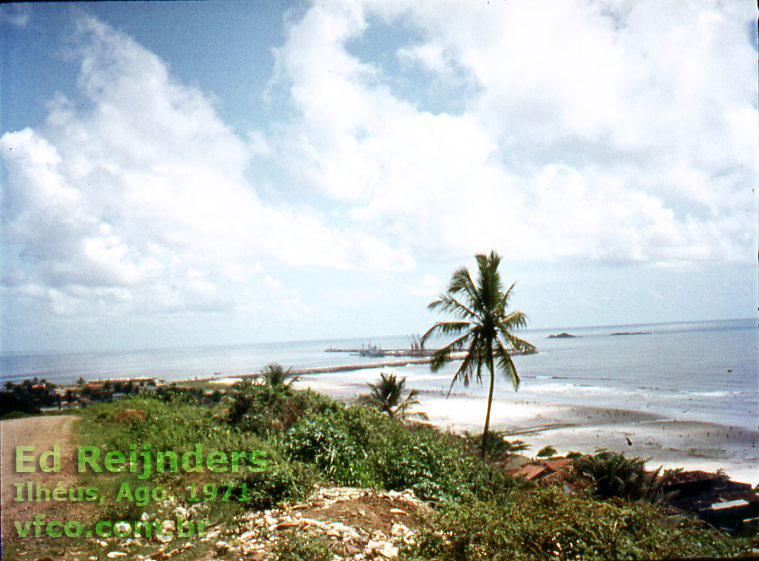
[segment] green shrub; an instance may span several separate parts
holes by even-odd
[[[507,431],[489,431],[487,435],[485,450],[488,457],[495,460],[503,459],[509,456],[517,455],[521,452],[526,451],[530,446],[520,439],[516,439],[510,441],[506,439]],[[473,451],[478,450],[482,450],[482,444],[483,434],[477,434],[473,435],[466,432],[465,437],[468,444]]]
[[[537,453],[537,457],[540,458],[548,458],[553,456],[557,453],[555,448],[549,445],[544,447]]]
[[[35,377],[35,378],[17,383],[10,381],[6,382],[0,390],[0,407],[3,414],[19,411],[31,414],[39,414],[42,407],[60,405],[61,398],[55,392],[56,385]]]
[[[172,450],[179,455],[194,448],[199,443],[205,452],[220,451],[229,454],[233,452],[262,450],[268,453],[270,445],[255,435],[241,432],[220,422],[222,410],[220,405],[211,406],[189,401],[183,396],[177,395],[173,401],[166,401],[152,396],[126,399],[110,404],[98,404],[84,409],[82,422],[79,427],[83,441],[89,444],[95,442],[100,444],[102,449],[128,451],[131,445],[137,445],[140,452],[148,444],[152,451]],[[182,483],[187,476],[181,473],[152,474],[150,481],[162,484]],[[129,409],[149,412],[146,418],[125,418],[118,414]],[[216,481],[233,474],[215,474],[204,472],[204,477]],[[138,454],[138,473],[142,472],[143,460],[142,454]]]
[[[367,465],[367,453],[363,442],[351,435],[349,429],[340,417],[320,415],[315,417],[303,419],[289,431],[286,447],[288,453],[292,458],[315,465],[327,479],[345,485],[370,485],[374,482]]]
[[[325,479],[337,484],[371,486],[389,490],[412,489],[419,498],[437,501],[453,500],[473,493],[477,496],[490,496],[511,485],[512,479],[497,471],[468,450],[459,438],[453,438],[430,427],[418,427],[412,430],[397,420],[372,409],[356,406],[341,406],[326,411],[322,414],[303,418],[286,433],[284,446],[289,458],[315,465]]]
[[[245,432],[253,433],[263,438],[276,440],[289,460],[313,466],[323,480],[334,484],[375,487],[392,490],[413,489],[419,497],[431,500],[450,500],[471,493],[481,496],[491,496],[495,489],[507,488],[511,479],[494,472],[493,468],[477,459],[460,438],[452,438],[428,427],[410,429],[402,423],[375,410],[359,406],[347,406],[309,391],[297,391],[281,386],[275,387],[245,383],[235,387],[226,416],[227,422]]]
[[[27,412],[16,410],[7,413],[3,413],[1,420],[8,420],[24,418],[29,417],[34,415],[35,411]],[[36,414],[41,413],[37,409]]]
[[[260,385],[244,382],[235,386],[232,394],[226,421],[241,430],[252,432],[259,435],[269,435],[287,431],[302,417],[309,414],[316,414],[337,407],[337,403],[326,397],[311,391],[294,391],[286,385]]]
[[[332,561],[333,555],[327,541],[322,538],[313,536],[300,534],[293,531],[289,531],[281,535],[279,540],[273,551],[273,561]]]
[[[370,394],[361,397],[360,401],[367,406],[376,408],[392,417],[396,417],[400,419],[405,419],[414,417],[420,419],[428,419],[427,415],[422,412],[413,412],[409,410],[421,403],[417,400],[418,391],[413,389],[404,397],[406,377],[398,379],[394,374],[380,373],[380,379],[374,384],[369,383]]]
[[[242,508],[267,509],[285,500],[299,500],[309,494],[315,481],[396,490],[413,489],[420,498],[441,503],[418,537],[417,545],[402,552],[406,560],[475,561],[490,559],[590,559],[720,555],[735,554],[749,541],[732,540],[689,517],[665,517],[657,507],[646,503],[601,502],[586,496],[566,496],[557,488],[541,489],[525,482],[517,482],[480,458],[469,441],[422,425],[406,425],[373,409],[344,405],[314,393],[247,384],[220,403],[205,402],[181,392],[159,398],[144,396],[86,408],[77,426],[86,442],[108,450],[128,450],[131,443],[150,444],[152,450],[184,452],[201,443],[206,451],[264,451],[268,463],[264,472],[202,473],[202,482],[246,484],[250,503],[210,501],[205,516],[228,522]],[[587,462],[587,473],[600,481],[605,473],[614,472],[623,482],[629,479],[624,473],[639,473],[643,461],[624,459],[603,451]],[[316,539],[294,537],[286,539],[278,546],[276,559],[329,559],[328,552]],[[181,500],[187,483],[199,483],[199,474],[155,474],[143,484],[163,484]],[[141,511],[131,502],[104,504],[99,515],[105,519],[138,519]],[[96,477],[105,497],[110,496],[121,481],[134,481],[135,474],[123,473]],[[149,411],[149,416],[118,414],[126,409]],[[151,503],[144,511],[161,507]]]
[[[511,479],[478,458],[457,439],[450,438],[429,427],[412,433],[399,426],[400,430],[388,431],[388,444],[382,451],[382,461],[379,467],[382,481],[386,488],[400,490],[408,488],[413,489],[416,495],[426,500],[443,501],[462,499],[470,495],[478,496],[483,495],[491,496],[492,493],[510,485]]]
[[[417,538],[416,545],[405,549],[401,558],[410,561],[430,560],[445,561],[489,561],[557,559],[601,560],[735,555],[747,546],[690,518],[667,518],[652,505],[641,503],[619,506],[593,500],[587,497],[565,495],[558,487],[515,491],[496,501],[474,501],[446,506],[433,514]]]
[[[658,477],[659,470],[649,473],[645,472],[645,460],[636,457],[628,458],[621,453],[608,451],[603,449],[593,456],[583,456],[573,461],[578,471],[592,480],[595,487],[594,492],[597,497],[602,498],[618,497],[631,500],[646,499],[654,501],[661,497],[661,487]]]
[[[294,374],[292,368],[285,369],[283,366],[277,363],[271,363],[266,366],[260,371],[258,375],[263,381],[267,385],[271,387],[289,388],[292,384],[300,379],[300,376]]]
[[[125,472],[114,478],[93,475],[98,486],[108,490],[107,496],[113,496],[121,481],[131,481],[133,485],[160,484],[181,498],[187,496],[187,485],[193,482],[196,486],[208,483],[235,485],[235,494],[240,497],[240,483],[246,483],[249,502],[239,502],[240,507],[258,509],[269,508],[284,500],[300,499],[311,492],[317,475],[313,467],[291,459],[282,453],[279,442],[228,426],[224,421],[223,406],[203,404],[188,398],[180,392],[167,402],[164,398],[146,397],[127,399],[111,404],[99,404],[87,409],[80,427],[88,443],[97,442],[106,450],[129,450],[130,444],[138,443],[140,448],[150,444],[151,451],[170,450],[180,455],[200,444],[205,455],[214,450],[226,453],[259,451],[265,453],[266,469],[260,472],[251,472],[244,468],[237,473],[230,471],[215,473],[204,470],[201,476],[181,471],[177,473],[153,473],[148,481],[136,481],[136,475]],[[139,512],[130,510],[132,502],[104,504],[110,514],[131,520]],[[143,419],[135,417],[127,418],[119,413],[128,409],[151,412]],[[138,455],[137,473],[142,473],[142,456]],[[213,508],[225,506],[223,501],[211,501]]]
[[[268,456],[266,469],[260,472],[250,472],[243,477],[250,502],[243,503],[249,508],[256,509],[264,509],[271,508],[286,500],[298,500],[307,496],[313,491],[315,476],[313,469],[299,462],[291,461],[280,455],[270,451]]]

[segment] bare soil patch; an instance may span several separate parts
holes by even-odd
[[[213,535],[212,540],[222,539],[223,548],[234,555],[257,560],[268,559],[274,546],[289,533],[295,532],[320,537],[329,541],[336,559],[349,560],[391,559],[396,557],[402,544],[411,542],[424,523],[426,516],[430,511],[429,505],[416,498],[412,491],[388,492],[356,488],[319,488],[306,503],[264,511],[249,513],[240,517],[235,535]]]
[[[300,511],[302,517],[329,522],[340,522],[349,526],[360,527],[370,534],[379,531],[389,535],[394,524],[401,523],[409,529],[416,530],[422,525],[422,517],[429,509],[406,500],[402,497],[394,497],[387,495],[378,495],[368,491],[367,494],[323,507],[309,508]]]
[[[29,482],[34,485],[39,484],[52,489],[61,480],[66,487],[76,484],[77,478],[75,462],[76,448],[73,439],[73,426],[78,417],[68,415],[64,416],[42,416],[0,421],[0,432],[2,436],[1,462],[2,504],[0,508],[2,519],[2,540],[4,544],[19,541],[13,521],[25,521],[33,519],[37,514],[44,513],[49,518],[64,519],[75,515],[74,511],[80,508],[77,503],[49,501],[14,501],[17,483],[25,484]],[[33,473],[17,473],[16,468],[16,446],[35,446],[34,454],[37,471]],[[46,473],[39,470],[39,457],[41,453],[51,450],[56,444],[60,445],[61,455],[60,472]]]

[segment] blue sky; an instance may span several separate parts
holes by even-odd
[[[503,256],[503,279],[518,282],[513,304],[528,314],[532,328],[754,317],[757,309],[757,93],[753,10],[745,1],[678,3],[572,0],[541,3],[368,0],[364,2],[160,2],[3,5],[0,10],[3,49],[0,130],[2,197],[2,349],[7,351],[118,349],[401,334],[422,332],[437,318],[425,309],[459,266],[473,266],[473,254],[495,250]]]

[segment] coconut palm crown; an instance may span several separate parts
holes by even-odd
[[[402,419],[408,417],[417,417],[426,418],[426,414],[419,412],[413,413],[408,410],[414,406],[420,404],[416,397],[418,394],[417,390],[410,390],[407,396],[404,399],[403,394],[405,390],[406,378],[397,379],[395,374],[389,374],[381,373],[379,381],[375,384],[368,384],[372,392],[367,397],[366,401],[390,416],[397,417]]]
[[[277,363],[272,363],[265,366],[259,373],[259,377],[263,380],[266,385],[277,388],[285,387],[289,387],[291,384],[300,379],[300,377],[294,374],[291,368],[284,369],[284,367]]]
[[[489,427],[496,371],[511,382],[516,391],[519,387],[520,379],[511,356],[512,352],[534,352],[535,346],[511,333],[517,329],[526,326],[527,316],[519,310],[509,311],[509,301],[514,288],[514,284],[504,291],[499,272],[501,257],[491,251],[489,255],[476,254],[478,273],[476,284],[466,267],[459,269],[452,276],[447,292],[428,305],[428,309],[441,311],[452,315],[458,320],[435,323],[422,337],[423,344],[432,336],[453,336],[454,340],[435,352],[432,357],[431,368],[433,373],[455,359],[453,353],[461,351],[466,352],[448,390],[449,395],[455,383],[462,382],[466,388],[473,380],[481,384],[483,367],[490,373],[488,400],[482,443],[484,455]]]

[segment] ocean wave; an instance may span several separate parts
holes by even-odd
[[[573,384],[548,383],[531,386],[524,390],[539,393],[574,393],[585,394],[589,393],[598,394],[604,394],[612,396],[631,395],[638,395],[640,392],[623,388],[585,384]]]
[[[719,390],[715,390],[711,391],[687,391],[683,393],[694,396],[705,397],[728,397],[740,394],[740,392]]]

